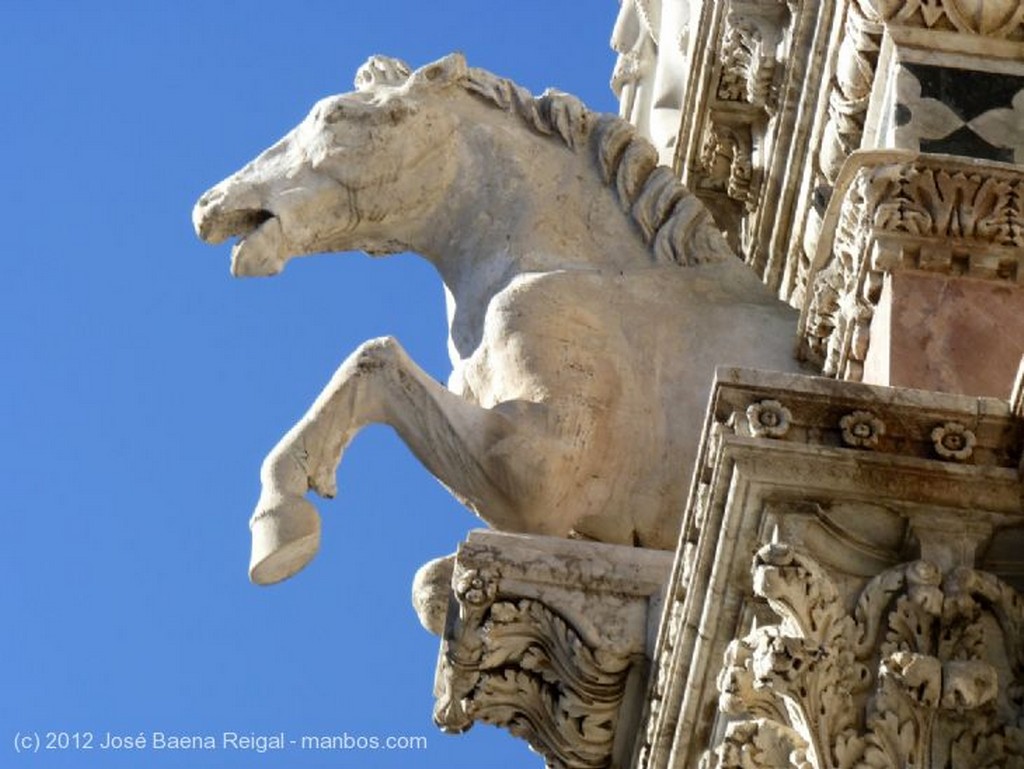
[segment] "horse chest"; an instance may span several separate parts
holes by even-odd
[[[606,390],[614,375],[610,367],[624,356],[611,341],[620,334],[602,310],[608,296],[597,289],[594,277],[561,272],[519,276],[489,301],[480,321],[479,343],[469,356],[456,361],[452,383],[457,391],[488,408],[505,401],[522,400],[537,403],[570,397],[579,400],[594,400],[598,391]]]

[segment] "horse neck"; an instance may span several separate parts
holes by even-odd
[[[462,353],[479,341],[486,306],[496,294],[521,274],[577,270],[620,272],[650,265],[650,257],[635,227],[616,200],[615,193],[600,179],[594,159],[586,146],[575,153],[555,138],[540,136],[517,123],[512,130],[475,123],[459,134],[464,138],[458,150],[459,169],[451,186],[424,228],[422,254],[435,264],[447,289],[453,343]],[[516,118],[497,113],[501,120],[517,122]]]

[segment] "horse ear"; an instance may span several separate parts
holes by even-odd
[[[420,68],[412,74],[411,81],[417,84],[431,84],[440,85],[456,81],[465,76],[467,69],[465,58],[461,53],[453,53]]]
[[[396,58],[374,54],[358,70],[355,77],[355,88],[360,91],[372,90],[375,85],[387,85],[391,86],[400,85],[410,76],[411,70],[405,62]]]

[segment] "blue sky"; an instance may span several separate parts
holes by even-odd
[[[196,197],[296,124],[319,96],[349,90],[356,68],[372,53],[395,54],[418,66],[458,49],[474,64],[512,78],[536,92],[550,85],[578,94],[595,109],[615,110],[608,83],[614,57],[607,44],[618,4],[570,1],[464,2],[27,2],[1,1],[0,39],[2,279],[0,283],[0,458],[3,504],[0,556],[8,576],[0,597],[5,630],[0,641],[0,767],[378,768],[541,766],[541,760],[498,730],[480,726],[460,738],[441,735],[430,722],[437,641],[421,629],[409,604],[410,581],[419,564],[453,550],[476,521],[427,474],[386,427],[366,430],[345,456],[336,501],[318,503],[324,518],[323,549],[310,568],[283,585],[260,589],[247,582],[248,528],[262,456],[306,408],[345,356],[366,338],[394,333],[423,368],[442,380],[448,373],[441,283],[425,263],[407,255],[377,261],[356,253],[300,260],[275,279],[234,280],[228,275],[229,246],[206,247],[192,233],[189,213]],[[100,750],[106,732],[118,735],[256,733],[427,736],[427,749],[414,752]],[[16,735],[92,733],[94,749],[15,753]]]

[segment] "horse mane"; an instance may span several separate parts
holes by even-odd
[[[659,165],[657,151],[630,123],[614,115],[596,113],[586,108],[579,99],[551,88],[537,98],[518,84],[479,68],[469,68],[460,83],[467,91],[519,118],[532,130],[542,135],[555,136],[574,152],[585,143],[591,143],[605,184],[615,188],[620,205],[636,225],[656,264],[684,266],[724,261],[735,257],[707,210],[684,184],[678,181],[670,169]]]

